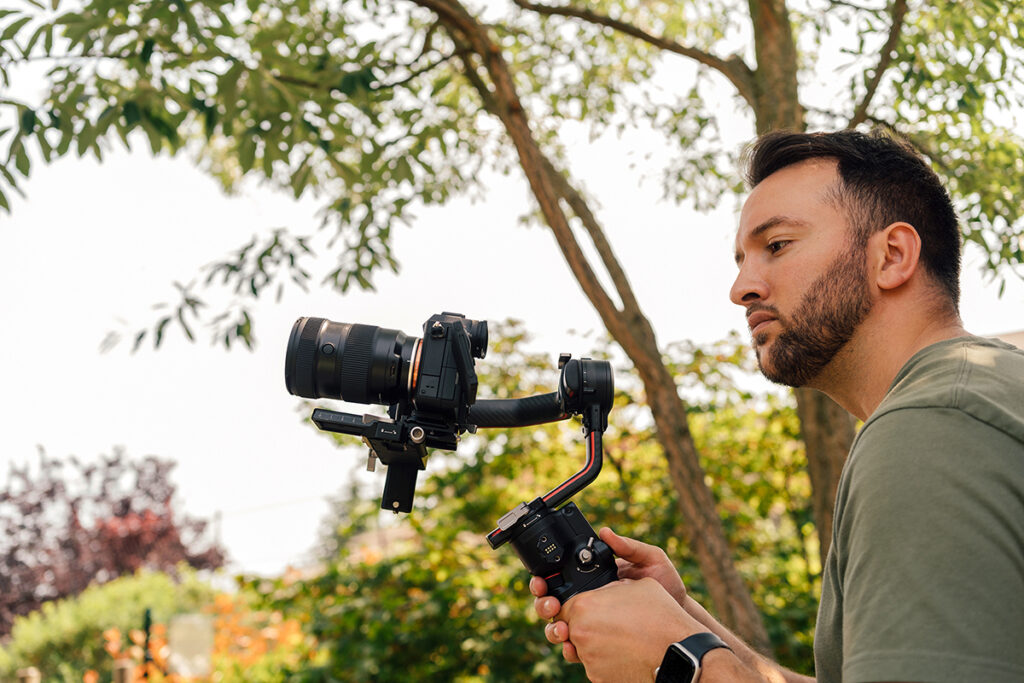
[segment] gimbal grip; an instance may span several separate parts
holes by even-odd
[[[565,419],[569,416],[563,410],[558,393],[550,393],[515,399],[489,399],[476,401],[469,409],[467,421],[479,427],[520,427],[546,423]]]

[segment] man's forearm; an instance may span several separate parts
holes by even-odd
[[[732,650],[735,656],[749,671],[743,672],[735,666],[731,656],[720,656],[712,657],[715,651],[710,652],[706,655],[701,677],[702,683],[717,683],[733,682],[737,683],[756,682],[781,683],[814,683],[815,679],[792,672],[759,654],[716,620],[696,601],[687,595],[682,606],[692,617],[721,638]],[[720,655],[729,655],[723,650]]]

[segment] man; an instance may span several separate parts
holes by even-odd
[[[729,298],[744,308],[761,371],[776,383],[819,388],[863,422],[841,477],[815,635],[815,670],[819,681],[853,683],[873,681],[1024,681],[1024,352],[1004,344],[967,335],[958,315],[960,246],[956,215],[938,178],[909,146],[884,136],[845,131],[825,134],[773,133],[758,140],[751,151],[748,180],[753,189],[742,210],[736,241],[737,276]],[[537,577],[530,584],[550,642],[562,644],[565,659],[582,662],[592,681],[650,681],[667,682],[810,681],[754,653],[690,597],[663,550],[601,530],[601,536],[619,556],[619,582],[576,596],[562,607]]]

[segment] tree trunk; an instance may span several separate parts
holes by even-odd
[[[433,10],[457,42],[465,44],[478,57],[490,80],[486,83],[469,57],[464,72],[483,99],[486,107],[501,120],[518,153],[522,167],[538,204],[573,274],[596,309],[610,333],[633,362],[642,379],[657,428],[657,438],[664,449],[680,509],[687,526],[687,539],[700,567],[721,620],[762,653],[770,650],[770,642],[761,616],[735,566],[713,494],[707,486],[676,384],[663,362],[652,327],[639,308],[629,284],[600,227],[581,196],[559,174],[537,145],[501,51],[482,26],[455,0],[420,0],[420,4]],[[609,273],[622,304],[621,311],[601,285],[571,229],[563,202],[581,219]]]
[[[802,435],[805,445],[808,472],[811,480],[813,513],[818,534],[820,558],[823,567],[831,541],[836,492],[840,475],[855,434],[853,419],[844,409],[824,394],[812,389],[802,388],[795,391]]]

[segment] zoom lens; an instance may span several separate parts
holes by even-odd
[[[411,397],[414,380],[414,362],[420,341],[401,332],[369,325],[340,323],[321,318],[303,317],[295,322],[288,342],[285,373],[287,390],[292,394],[307,398],[330,398],[360,403],[388,405]]]

